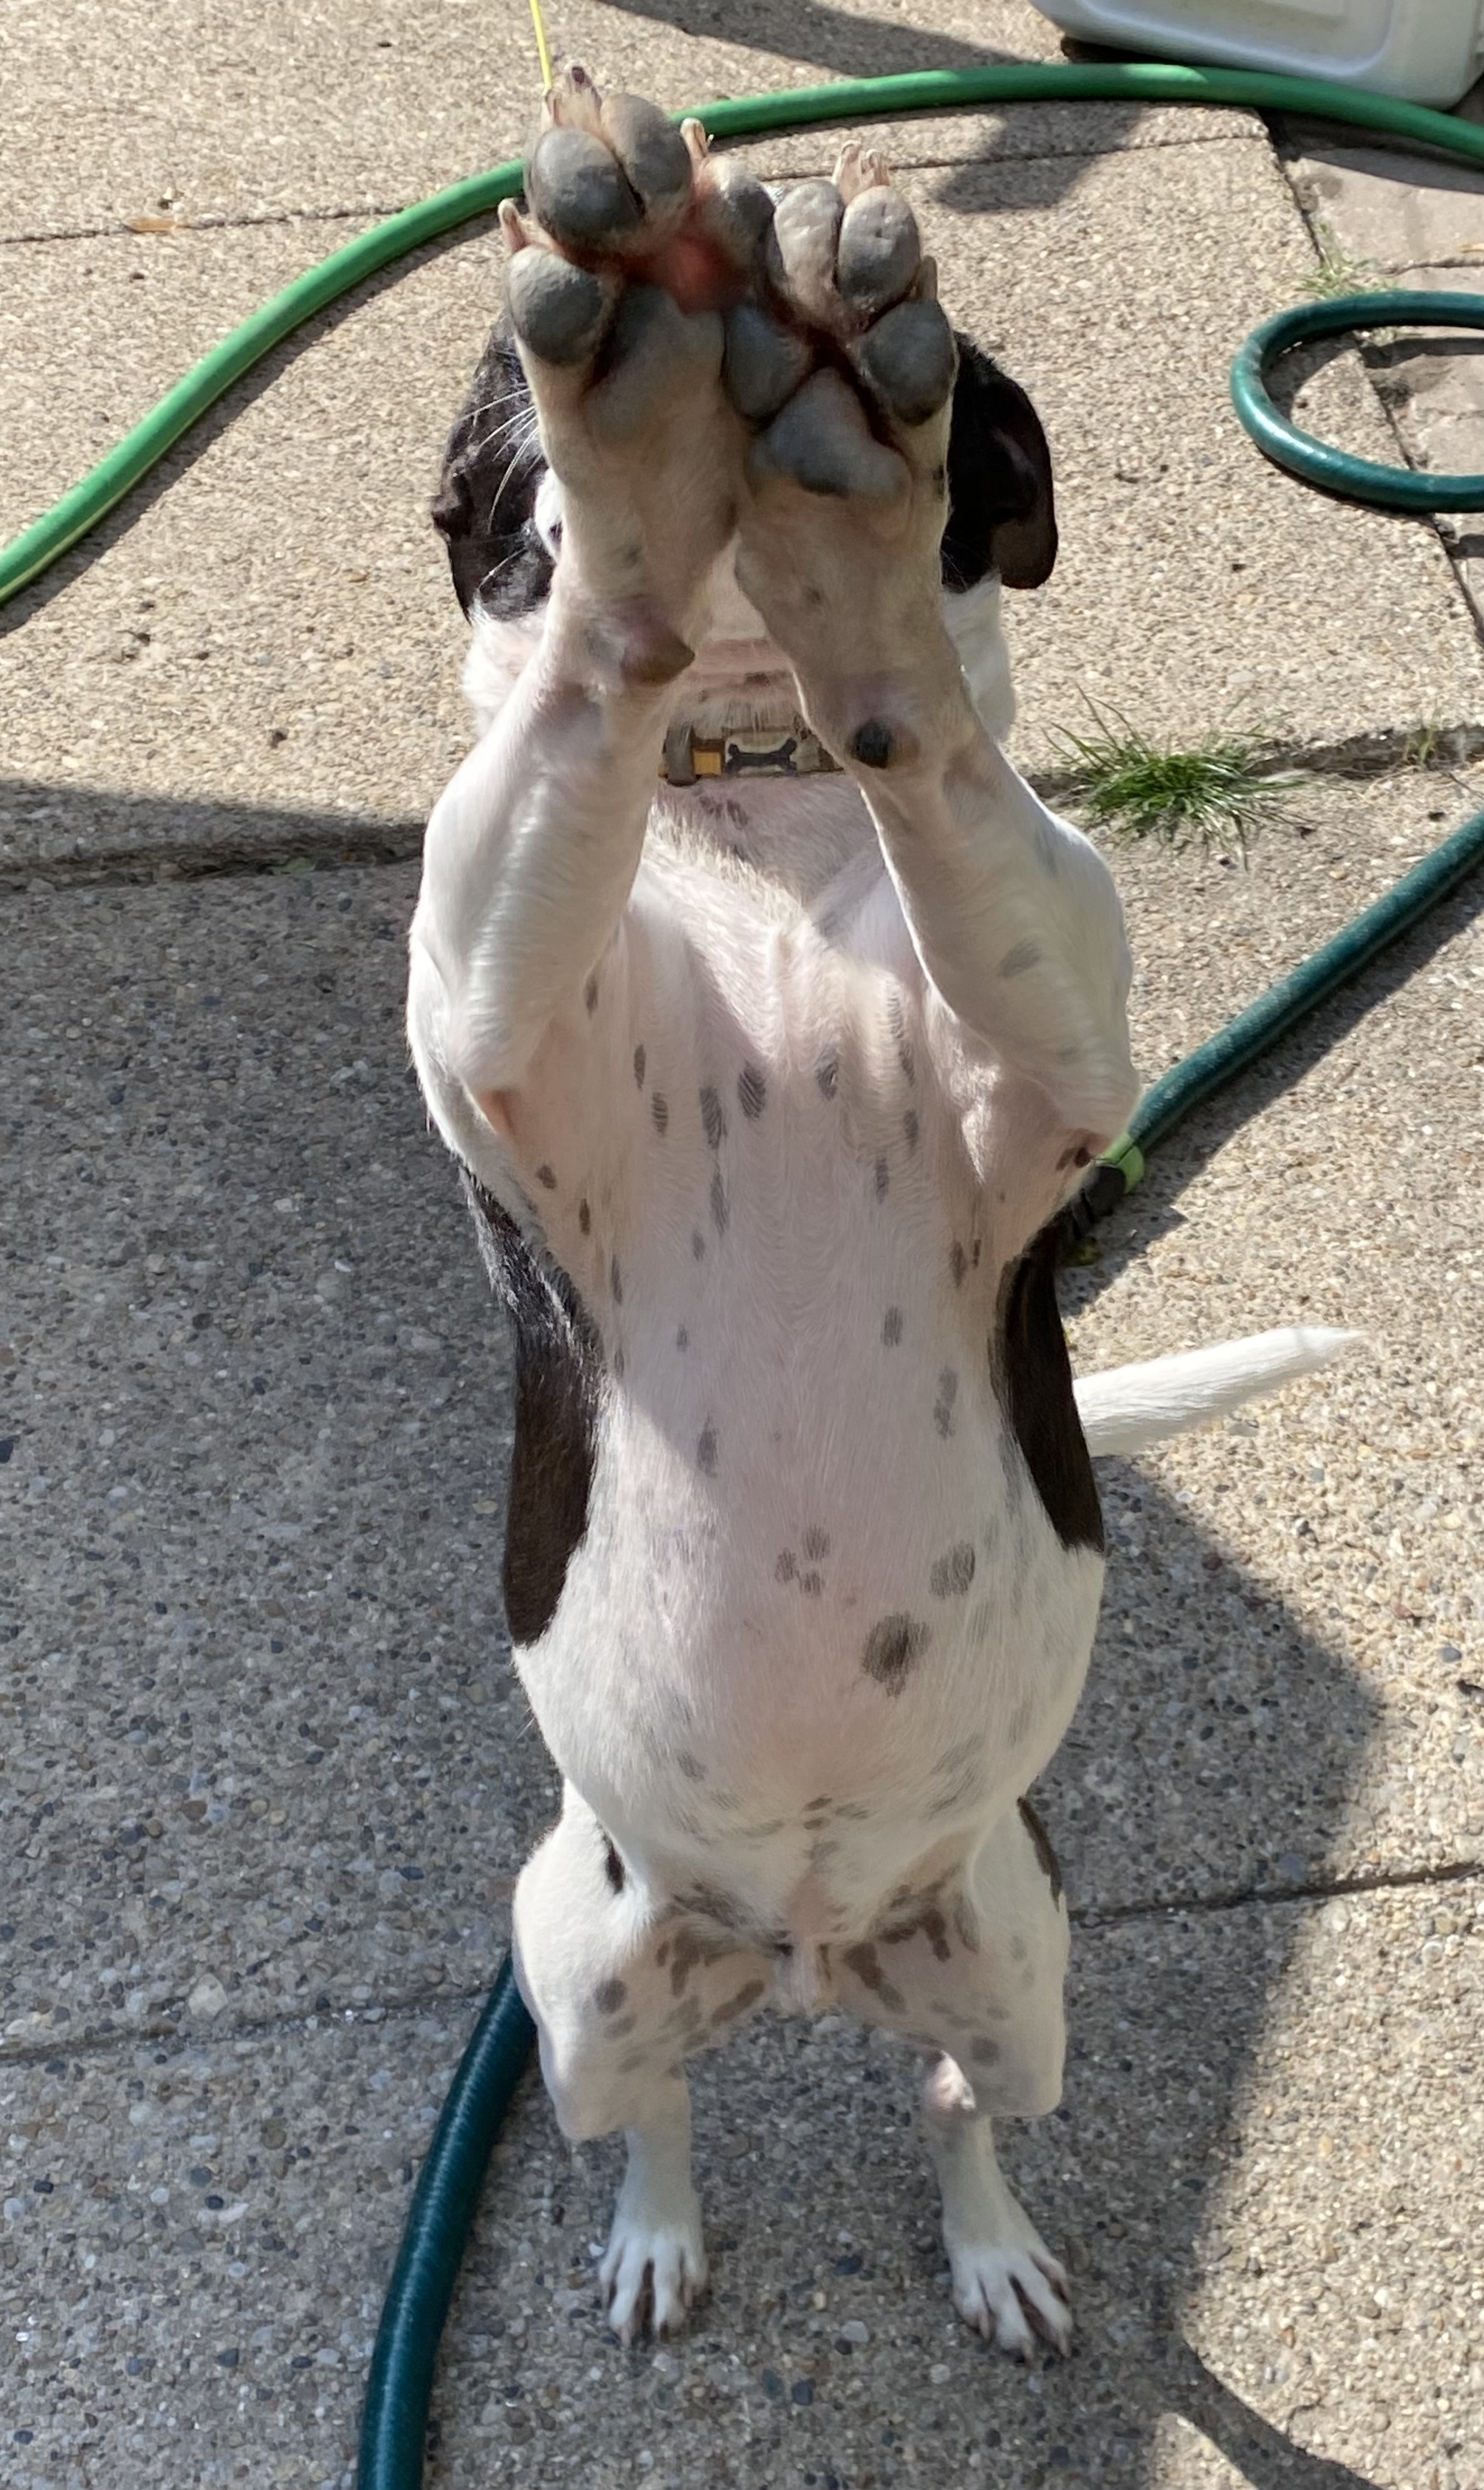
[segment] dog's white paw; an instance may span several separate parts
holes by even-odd
[[[1071,2329],[1067,2273],[1026,2220],[1024,2243],[949,2245],[954,2304],[967,2323],[1012,2357],[1029,2360],[1041,2339],[1064,2355],[1070,2348]]]
[[[691,2212],[677,2218],[674,2209],[659,2220],[639,2208],[627,2212],[621,2199],[598,2274],[605,2293],[608,2324],[620,2340],[631,2345],[648,2331],[658,2338],[678,2331],[706,2285],[707,2272],[699,2202],[693,2195]]]

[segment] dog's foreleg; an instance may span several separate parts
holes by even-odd
[[[675,677],[690,652],[664,625],[613,613],[565,590],[559,576],[539,649],[489,731],[465,760],[433,811],[426,836],[422,883],[411,936],[410,1034],[422,1085],[449,1145],[467,1155],[470,1103],[499,1131],[503,1094],[519,1086],[555,1014],[580,994],[619,920],[639,865]]]
[[[918,754],[895,764],[887,726],[885,766],[860,766],[875,747],[858,732],[851,756],[924,969],[950,1009],[1006,1061],[1046,1092],[1058,1123],[1095,1151],[1120,1131],[1138,1094],[1126,1020],[1130,966],[1119,903],[1108,869],[1089,841],[1044,807],[980,725],[964,695],[937,687],[924,704],[937,730]],[[907,715],[920,705],[908,690]]]

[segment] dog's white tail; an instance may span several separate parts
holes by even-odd
[[[1356,1332],[1319,1327],[1291,1327],[1079,1378],[1074,1385],[1076,1404],[1090,1451],[1095,1455],[1133,1453],[1231,1411],[1245,1401],[1329,1363],[1360,1336]]]

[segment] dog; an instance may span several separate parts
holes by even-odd
[[[551,90],[521,209],[506,203],[507,303],[451,438],[434,513],[473,634],[466,680],[481,734],[431,815],[410,950],[410,1043],[431,1115],[462,1168],[492,1281],[513,1327],[516,1418],[502,1578],[516,1664],[564,1787],[560,1819],[518,1878],[513,1954],[558,2123],[573,2140],[626,2131],[627,2166],[600,2275],[617,2334],[674,2329],[707,2278],[683,2061],[765,2007],[847,2010],[931,2051],[923,2100],[957,2310],[1010,2354],[1069,2342],[1068,2278],[1000,2175],[992,2120],[1049,2112],[1061,2090],[1068,1913],[1052,1846],[1026,1794],[1062,1739],[1082,1688],[1100,1599],[1103,1540],[1091,1452],[1135,1449],[1330,1355],[1341,1336],[1295,1331],[1073,1384],[1055,1296],[1057,1217],[1136,1100],[1126,1010],[1131,969],[1113,880],[1092,844],[1042,805],[999,746],[1013,710],[998,600],[1048,577],[1058,545],[1050,454],[1029,397],[947,321],[911,210],[871,150],[847,144],[833,177],[774,192],[641,99],[599,94],[576,69]]]

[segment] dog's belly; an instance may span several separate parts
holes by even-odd
[[[1081,1688],[1101,1588],[1101,1559],[1057,1539],[991,1386],[982,1332],[976,1356],[946,1328],[932,1356],[894,1368],[817,1339],[818,1374],[784,1369],[766,1389],[755,1342],[750,1375],[718,1376],[710,1462],[696,1462],[693,1388],[680,1410],[642,1370],[604,1423],[585,1531],[548,1632],[520,1655],[523,1675],[547,1746],[639,1873],[658,1894],[703,1896],[720,1917],[797,1942],[841,1939],[870,1925],[881,1901],[937,1847],[998,1816],[1040,1772],[1063,1735]]]

